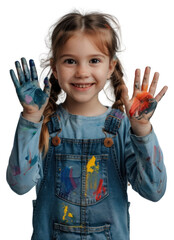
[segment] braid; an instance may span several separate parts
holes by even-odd
[[[42,128],[40,136],[39,147],[40,152],[44,151],[44,156],[45,156],[48,150],[49,146],[49,134],[47,124],[50,120],[50,116],[56,111],[57,105],[56,103],[58,99],[58,95],[60,94],[61,90],[60,85],[59,87],[58,81],[54,76],[52,73],[49,80],[51,84],[51,91],[49,101],[45,109],[43,114],[44,116],[43,125],[42,123]]]
[[[124,83],[123,77],[124,73],[123,75],[123,70],[122,66],[120,62],[117,57],[117,63],[115,67],[115,69],[111,77],[111,83],[114,89],[115,101],[113,105],[112,104],[112,108],[114,108],[118,109],[123,112],[124,112],[123,102],[122,102],[121,98],[122,90],[122,86]]]

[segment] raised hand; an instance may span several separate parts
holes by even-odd
[[[162,89],[154,98],[154,95],[156,90],[159,77],[159,73],[156,72],[153,77],[152,83],[151,84],[149,89],[148,91],[150,72],[150,68],[146,67],[142,83],[142,87],[141,85],[140,80],[140,71],[138,68],[135,72],[134,88],[133,95],[131,99],[129,99],[127,87],[124,85],[122,90],[122,100],[125,106],[126,112],[130,120],[131,124],[135,131],[138,130],[137,132],[141,131],[141,130],[137,128],[141,128],[142,125],[145,130],[146,124],[149,126],[149,120],[153,114],[156,108],[158,102],[159,102],[166,92],[168,88],[165,85]]]
[[[36,114],[40,117],[42,115],[45,108],[48,102],[48,101],[50,94],[50,85],[47,77],[44,81],[45,86],[43,91],[39,85],[37,73],[35,65],[33,60],[29,60],[30,70],[29,69],[25,58],[22,58],[22,60],[21,58],[22,67],[18,60],[17,62],[16,60],[15,64],[18,76],[18,80],[17,78],[14,71],[10,69],[10,74],[16,89],[17,94],[20,102],[22,105],[24,109],[23,114],[29,115]]]

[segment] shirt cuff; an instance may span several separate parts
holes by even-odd
[[[20,113],[19,122],[19,124],[25,127],[40,128],[42,125],[44,118],[44,116],[42,116],[40,122],[36,123],[30,121],[26,119],[22,116],[22,113]]]
[[[143,143],[141,144],[147,143],[151,141],[152,141],[153,137],[154,139],[155,133],[153,127],[152,128],[152,129],[150,133],[148,135],[144,136],[138,136],[134,134],[133,133],[131,129],[130,130],[130,136],[133,141],[139,143]]]

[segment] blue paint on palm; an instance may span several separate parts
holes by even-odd
[[[21,86],[17,91],[18,96],[21,102],[31,105],[35,105],[34,104],[38,105],[39,109],[40,109],[45,102],[47,97],[47,93],[46,95],[37,85],[33,84],[33,82],[29,82],[25,83],[25,86]]]
[[[21,59],[22,67],[21,69],[21,65],[18,60],[17,62],[16,60],[15,65],[17,70],[19,81],[18,80],[13,70],[10,70],[10,74],[16,88],[17,94],[21,103],[24,103],[28,105],[37,105],[40,110],[43,104],[44,105],[48,96],[49,85],[48,80],[46,77],[45,87],[48,91],[42,91],[42,90],[39,86],[37,73],[34,61],[31,58],[29,62],[30,68],[30,72],[26,60],[27,59],[23,58]]]
[[[41,89],[36,89],[33,99],[34,103],[38,105],[39,109],[40,109],[45,102],[47,97],[43,92]]]

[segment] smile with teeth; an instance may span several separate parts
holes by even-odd
[[[71,84],[74,86],[78,88],[87,88],[91,87],[94,83],[89,83],[87,84]]]

